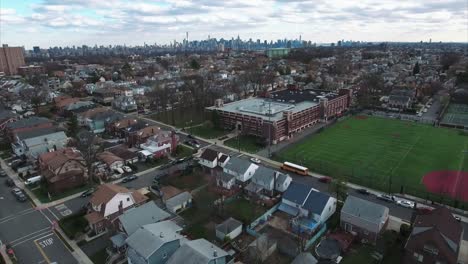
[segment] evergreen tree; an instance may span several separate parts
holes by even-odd
[[[67,123],[68,129],[68,136],[75,138],[76,138],[77,134],[79,130],[79,126],[77,117],[74,115],[72,115],[69,119]]]

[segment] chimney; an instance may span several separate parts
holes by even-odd
[[[164,238],[163,232],[160,232],[160,238]]]
[[[218,255],[216,250],[214,250],[213,255],[215,257],[219,256]]]
[[[120,201],[118,207],[119,214],[123,214],[123,201]]]

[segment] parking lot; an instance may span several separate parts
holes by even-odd
[[[18,202],[11,192],[10,188],[4,185],[5,177],[0,180],[0,239],[3,243],[11,246],[15,253],[19,263],[23,263],[27,264],[34,263],[49,263],[53,262],[64,263],[78,263],[53,230],[54,224],[57,219],[55,215],[47,209],[39,210],[33,207],[29,201],[23,202]]]

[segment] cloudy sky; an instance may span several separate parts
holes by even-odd
[[[258,39],[298,38],[301,34],[303,39],[318,43],[335,42],[340,39],[375,41],[427,41],[431,38],[435,41],[468,41],[468,0],[328,0],[192,0],[128,0],[0,0],[0,42],[30,48],[37,45],[45,48],[51,46],[109,44],[139,45],[145,43],[165,44],[173,40],[182,41],[187,30],[191,39],[205,39],[209,36],[219,38],[227,38],[236,37]]]

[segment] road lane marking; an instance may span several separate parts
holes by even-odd
[[[39,237],[40,239],[41,237],[41,236],[53,234],[51,230],[40,233],[28,238],[18,242],[15,242],[15,244],[12,244],[12,247],[15,247],[22,244],[30,241],[35,239]]]
[[[52,215],[56,220],[61,220],[49,209],[51,208],[47,208],[47,209]]]
[[[26,215],[31,213],[35,212],[34,209],[33,211],[29,211],[18,215],[10,215],[9,218],[5,218],[2,220],[0,220],[0,224],[2,224],[15,219]]]
[[[11,241],[8,243],[14,243],[28,237],[37,233],[42,232],[46,230],[50,230],[50,228],[48,227],[41,229],[29,234],[24,236]]]
[[[36,240],[35,242],[34,240],[34,243],[41,254],[46,262],[46,263],[50,264],[51,262],[47,255],[46,255],[44,251],[39,245]]]
[[[2,218],[0,218],[0,222],[1,221],[4,219],[17,215],[19,215],[28,211],[34,211],[34,208],[29,208],[18,212],[14,214],[12,214]]]
[[[49,219],[51,218],[49,218],[44,214],[45,213],[41,211],[43,210],[39,210],[40,212],[49,222],[50,224],[54,223]]]

